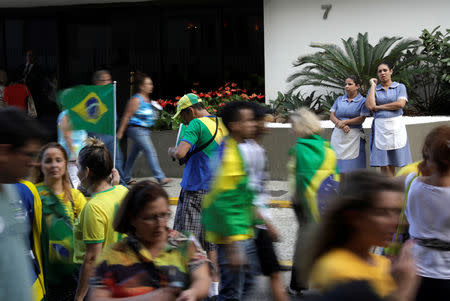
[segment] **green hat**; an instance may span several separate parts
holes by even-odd
[[[180,99],[177,104],[177,108],[176,113],[172,118],[174,119],[178,118],[182,110],[183,110],[189,107],[202,101],[196,94],[190,93],[188,94],[186,94],[182,97]]]

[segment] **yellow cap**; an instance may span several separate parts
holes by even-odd
[[[202,101],[196,94],[190,93],[188,94],[186,94],[182,97],[180,99],[177,104],[176,114],[171,118],[175,119],[178,118],[182,110],[183,110],[197,103],[202,102]]]

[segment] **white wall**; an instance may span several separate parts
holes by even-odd
[[[300,56],[318,51],[308,46],[313,42],[341,44],[341,38],[356,37],[357,33],[369,32],[369,42],[375,44],[382,36],[398,36],[417,39],[424,28],[430,30],[441,24],[441,31],[450,28],[450,0],[378,0],[374,1],[356,0],[264,0],[265,62],[265,83],[267,99],[272,99],[276,97],[277,91],[285,92],[288,88],[286,81],[287,77],[294,72],[292,63]],[[322,4],[332,4],[327,20],[322,19],[324,11],[320,8]]]

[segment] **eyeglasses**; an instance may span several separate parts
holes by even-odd
[[[150,215],[149,215],[139,218],[145,222],[150,223],[156,223],[160,221],[165,222],[169,220],[172,214],[171,212],[167,212],[165,213]]]

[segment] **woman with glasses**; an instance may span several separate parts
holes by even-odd
[[[193,301],[202,299],[207,296],[211,280],[209,261],[194,236],[188,233],[182,233],[169,229],[168,224],[171,215],[168,200],[168,196],[164,189],[156,183],[149,181],[142,181],[133,186],[119,208],[114,221],[114,229],[118,232],[129,235],[121,241],[104,250],[99,258],[94,279],[91,300],[113,300],[117,298],[121,300],[168,300]]]

